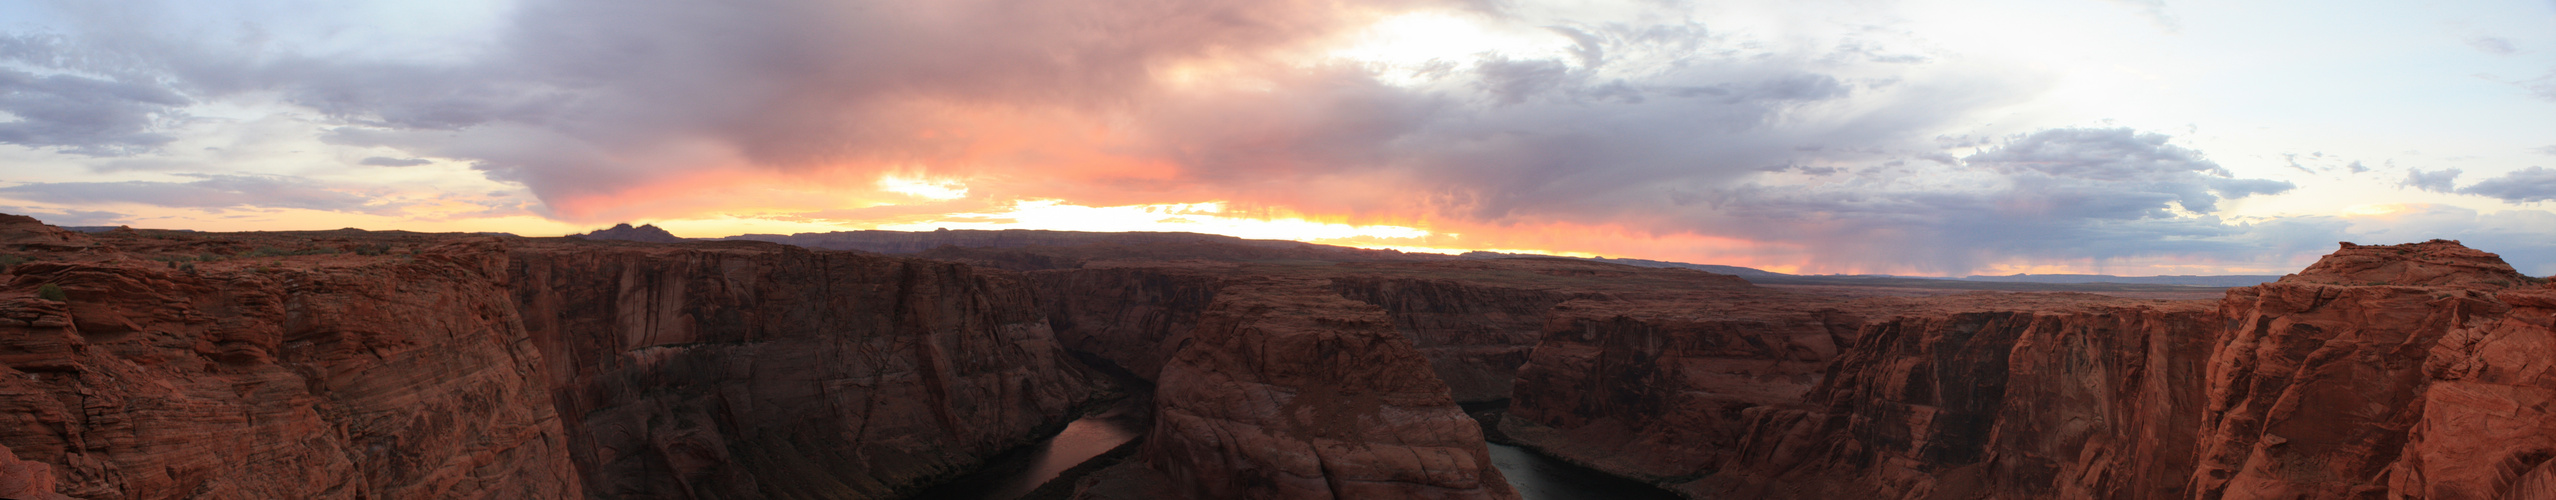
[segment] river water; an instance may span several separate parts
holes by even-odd
[[[918,499],[987,500],[1010,500],[1022,497],[1071,468],[1141,436],[1150,424],[1151,399],[1140,394],[1123,399],[1104,410],[1069,423],[1062,432],[1047,440],[997,457],[984,469],[917,495]],[[1494,443],[1488,445],[1493,463],[1525,500],[1675,500],[1681,497],[1660,488],[1570,464],[1517,446]],[[1500,418],[1506,402],[1465,405],[1468,412],[1487,424]]]

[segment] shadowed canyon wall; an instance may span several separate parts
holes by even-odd
[[[1060,425],[1106,384],[1063,356],[1025,286],[957,264],[751,243],[657,245],[347,231],[216,235],[118,233],[92,239],[20,219],[0,220],[0,245],[17,257],[2,272],[10,286],[0,294],[0,410],[0,495],[45,491],[90,498],[886,498],[947,478]]]
[[[535,243],[512,252],[525,325],[557,375],[551,381],[573,452],[597,495],[613,497],[879,498],[960,473],[1056,424],[1093,395],[1098,379],[1065,359],[1024,287],[1006,277],[981,275],[964,265],[761,244],[650,245]]]
[[[1407,339],[1393,330],[1382,309],[1340,298],[1320,282],[1251,282],[1228,288],[1202,318],[1196,333],[1160,373],[1156,423],[1140,459],[1165,475],[1173,488],[1192,498],[1488,499],[1517,498],[1492,464],[1478,424],[1464,414]]]

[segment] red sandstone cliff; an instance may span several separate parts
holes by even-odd
[[[1026,288],[1004,276],[978,274],[963,265],[751,243],[672,245],[486,238],[354,231],[219,234],[122,231],[88,236],[0,217],[0,248],[12,261],[0,277],[0,446],[0,497],[56,492],[82,498],[523,498],[630,497],[885,498],[947,476],[1060,425],[1099,385],[1057,347]],[[45,298],[57,286],[68,300]]]
[[[2444,241],[2388,246],[2351,246],[2280,282],[2231,290],[2222,301],[2140,301],[2076,295],[1992,294],[1863,303],[1870,321],[1815,389],[1794,402],[1732,397],[1732,384],[1659,376],[1659,366],[1714,356],[1675,348],[1716,334],[1659,335],[1640,328],[1553,327],[1522,375],[1506,428],[1515,439],[1571,459],[1711,498],[1833,498],[1843,496],[1962,498],[2542,498],[2556,491],[2556,418],[2548,413],[2556,394],[2556,289],[2514,272],[2499,257]],[[1721,413],[1685,410],[1667,398],[1621,389],[1647,384],[1684,400],[1726,401]],[[1681,429],[1688,440],[1649,437],[1653,428]],[[1618,444],[1589,435],[1645,436]],[[1646,323],[1626,313],[1608,321]],[[1712,437],[1736,435],[1729,447]]]
[[[543,370],[505,292],[504,256],[492,239],[463,239],[429,245],[408,256],[283,256],[186,263],[185,267],[110,250],[35,255],[42,260],[10,267],[0,299],[0,443],[22,459],[49,465],[57,492],[85,498],[557,498],[581,495],[556,416],[549,404]],[[31,293],[41,284],[58,285],[68,301],[44,300]]]
[[[1808,408],[1773,406],[1748,410],[1746,439],[1708,475],[1679,488],[1700,497],[1831,498],[1855,494],[1899,498],[2186,498],[2181,476],[2190,470],[2207,333],[2216,324],[2206,302],[2129,300],[2070,294],[1974,295],[1943,300],[1865,327],[1860,343],[1830,366],[1827,379],[1805,398]]]
[[[981,274],[957,264],[741,242],[671,246],[559,241],[528,244],[512,252],[525,326],[551,368],[553,393],[586,482],[596,495],[620,498],[884,498],[964,471],[1070,417],[1100,382],[1064,357],[1024,287],[1006,277]]]
[[[1038,292],[1061,342],[1151,379],[1222,287],[1269,277],[1328,281],[1333,294],[1384,308],[1396,329],[1413,342],[1459,401],[1504,400],[1537,341],[1553,305],[1574,298],[1626,297],[1630,300],[1653,301],[1702,296],[1725,297],[1749,296],[1770,305],[1770,314],[1817,323],[1815,312],[1831,300],[1758,288],[1734,277],[1680,269],[1651,269],[1575,260],[1546,258],[1467,260],[1431,262],[1209,262],[1105,262],[1081,268],[1024,273]]]
[[[2556,377],[2548,377],[2556,336],[2548,317],[2556,295],[2516,273],[2498,257],[2446,240],[2403,245],[2363,246],[2350,244],[2304,271],[2274,283],[2231,291],[2221,308],[2228,322],[2209,361],[2208,403],[2202,414],[2200,462],[2190,479],[2197,495],[2231,499],[2411,495],[2438,498],[2508,498],[2520,477],[2536,473],[2556,452],[2556,434],[2546,409],[2556,398]]]
[[[1321,282],[1308,280],[1257,280],[1226,287],[1201,319],[1195,331],[1159,373],[1156,424],[1136,462],[1121,467],[1150,467],[1152,491],[1112,483],[1086,486],[1087,498],[1144,498],[1165,495],[1189,498],[1384,499],[1493,499],[1518,497],[1493,466],[1476,422],[1462,412],[1410,342],[1394,330],[1383,309],[1341,298]],[[1103,474],[1122,482],[1131,473]]]
[[[1766,290],[1740,283],[1713,292],[1671,297],[1576,300],[1558,305],[1545,324],[1543,339],[1519,373],[1509,411],[1500,428],[1507,437],[1557,456],[1617,474],[1660,483],[1676,483],[1710,471],[1745,435],[1746,409],[1792,403],[1819,383],[1821,369],[1855,338],[1861,315],[1841,308],[1850,305]]]
[[[1446,383],[1457,401],[1483,401],[1509,398],[1518,367],[1524,365],[1538,340],[1545,315],[1561,302],[1575,296],[1567,292],[1443,278],[1421,278],[1384,275],[1354,275],[1331,279],[1331,288],[1341,296],[1383,308],[1395,327],[1428,359],[1438,378]]]

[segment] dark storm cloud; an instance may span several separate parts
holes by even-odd
[[[2454,185],[2456,178],[2463,173],[2460,169],[2450,168],[2437,171],[2428,172],[2418,169],[2408,169],[2408,176],[2398,185],[2406,187],[2410,187],[2425,191],[2447,193],[2456,191]]]
[[[129,203],[181,208],[228,209],[252,207],[271,208],[293,208],[332,211],[380,213],[396,207],[373,203],[371,197],[328,189],[305,180],[291,177],[240,175],[185,175],[200,179],[192,182],[154,182],[148,181],[33,183],[0,188],[0,197],[38,202],[68,204]]]
[[[2556,169],[2534,166],[2481,181],[2457,191],[2461,193],[2486,196],[2514,203],[2556,201]]]
[[[432,161],[418,158],[369,157],[360,160],[359,164],[371,166],[398,167],[418,166],[432,163]]]

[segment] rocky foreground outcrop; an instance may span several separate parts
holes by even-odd
[[[82,236],[0,218],[0,254],[8,257],[0,293],[0,450],[0,497],[43,491],[89,498],[889,498],[952,475],[1064,423],[1103,383],[1065,358],[1023,285],[956,264],[750,243],[671,245],[362,232],[207,234],[123,231]]]
[[[423,246],[407,257],[240,258],[184,264],[117,254],[55,255],[11,267],[0,300],[0,443],[22,459],[50,465],[56,492],[84,498],[556,498],[582,495],[549,394],[541,354],[525,334],[506,290],[505,257],[497,240],[455,239]],[[48,300],[33,293],[46,283],[62,289],[66,300]]]
[[[1085,498],[1498,499],[1518,497],[1493,466],[1478,425],[1459,408],[1408,339],[1396,332],[1381,308],[1341,298],[1323,282],[1307,280],[1256,280],[1225,287],[1184,344],[1158,374],[1156,423],[1136,461],[1100,475],[1083,489]]]
[[[1793,401],[1744,400],[1729,383],[1657,375],[1662,365],[1686,365],[1716,355],[1677,347],[1715,334],[1658,335],[1637,329],[1599,330],[1557,321],[1522,377],[1506,428],[1519,441],[1566,458],[1675,488],[1698,498],[2376,498],[2542,498],[2556,491],[2556,416],[2547,413],[2556,391],[2556,288],[2516,273],[2496,256],[2446,241],[2384,246],[2345,245],[2335,255],[2278,282],[2232,290],[2220,301],[2150,301],[2061,294],[1987,294],[1909,300],[1875,309],[1815,388]],[[1659,396],[1627,395],[1614,388],[1643,385]],[[1607,314],[1605,320],[1641,322],[1639,314]],[[1545,350],[1601,354],[1547,357]],[[1593,436],[1667,436],[1608,441]]]

